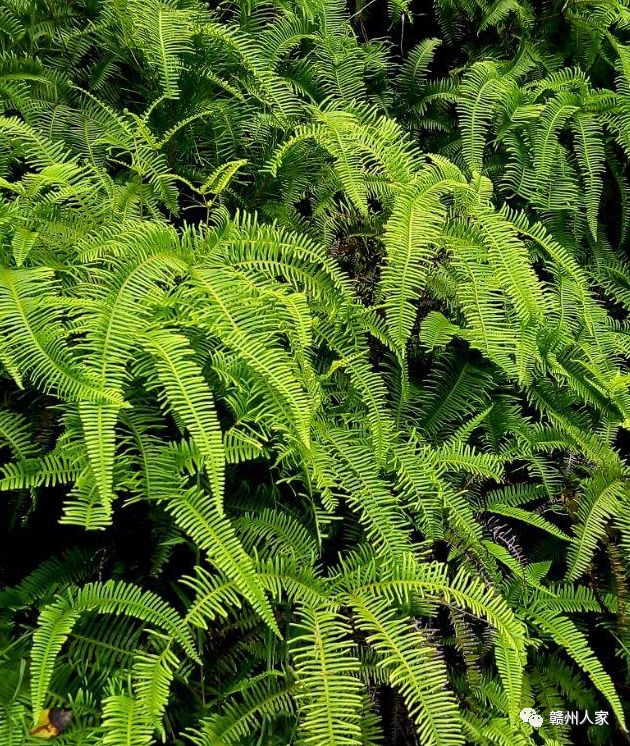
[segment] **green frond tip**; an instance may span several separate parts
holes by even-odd
[[[163,330],[154,330],[145,335],[143,345],[154,355],[158,379],[162,388],[162,398],[165,408],[178,416],[189,431],[204,460],[216,504],[219,510],[223,511],[223,503],[225,459],[222,438],[222,432],[215,409],[212,393],[199,367],[193,359],[193,352],[187,339],[183,336]]]
[[[251,560],[242,547],[230,521],[218,511],[214,501],[209,499],[201,490],[193,488],[185,491],[177,491],[167,500],[165,507],[173,516],[178,526],[193,539],[198,547],[207,553],[209,561],[213,564],[229,578],[233,580],[239,590],[274,633],[280,637],[279,628],[263,586],[257,577]]]
[[[384,300],[388,325],[398,347],[400,355],[404,357],[406,343],[414,324],[417,312],[415,302],[421,293],[430,262],[439,245],[440,232],[446,217],[446,210],[440,199],[441,195],[447,188],[439,174],[430,173],[417,184],[402,190],[397,194],[392,214],[387,224],[384,239],[386,250],[386,260],[383,268],[379,290]]]
[[[344,746],[358,746],[362,743],[360,724],[362,702],[361,695],[362,685],[358,678],[359,662],[351,653],[350,629],[340,616],[331,609],[304,607],[300,611],[299,620],[292,632],[290,642],[297,678],[297,687],[295,695],[298,705],[298,714],[301,742],[308,744],[324,744]]]
[[[194,640],[186,623],[177,612],[156,594],[129,583],[118,581],[109,581],[102,583],[90,583],[78,588],[71,588],[61,594],[57,600],[42,609],[34,635],[31,653],[31,701],[35,716],[45,705],[58,654],[81,615],[91,611],[106,614],[118,614],[138,619],[162,631],[176,642],[193,660],[198,660]]]
[[[401,693],[411,716],[415,723],[420,741],[428,746],[456,746],[465,744],[457,703],[449,687],[446,667],[435,647],[429,643],[420,630],[413,630],[408,621],[396,618],[395,613],[386,602],[364,597],[352,597],[351,602],[356,613],[358,626],[366,634],[368,642],[379,654],[378,667],[382,669],[391,685]]]

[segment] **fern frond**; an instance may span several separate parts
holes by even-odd
[[[361,744],[359,722],[361,710],[361,683],[356,676],[360,664],[350,653],[349,628],[333,610],[305,607],[300,610],[300,617],[290,641],[297,678],[295,697],[297,701],[301,743],[310,744],[338,744],[342,746],[353,746]]]
[[[406,620],[397,619],[386,603],[367,597],[353,597],[351,601],[357,616],[357,624],[367,636],[368,643],[380,654],[379,665],[386,673],[391,684],[401,692],[411,716],[416,724],[420,740],[428,745],[447,746],[465,743],[455,699],[448,689],[446,668],[436,649],[426,642],[420,630],[413,630]]]

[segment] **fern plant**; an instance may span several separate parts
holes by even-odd
[[[3,543],[0,566],[0,742],[37,744],[41,729],[64,745],[425,746],[620,743],[627,737],[629,478],[626,429],[630,426],[628,216],[630,56],[627,3],[435,0],[429,37],[409,3],[389,3],[387,20],[368,3],[349,11],[337,0],[205,4],[194,0],[5,1],[0,8],[0,428]],[[551,723],[551,710],[608,712],[606,724]],[[546,717],[539,729],[521,720],[520,711],[531,706]],[[72,714],[54,723],[55,707]]]

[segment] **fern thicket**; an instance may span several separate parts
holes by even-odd
[[[625,743],[630,636],[628,616],[630,357],[630,268],[625,254],[630,227],[630,11],[626,1],[438,0],[419,9],[403,0],[347,7],[338,0],[202,3],[195,0],[4,0],[0,5],[0,428],[3,537],[0,602],[0,743],[21,744],[47,707],[70,707],[74,717],[58,744],[242,746],[520,745],[576,743],[578,729],[546,722],[537,730],[519,718],[520,709],[609,711],[609,723],[579,729],[593,744]]]

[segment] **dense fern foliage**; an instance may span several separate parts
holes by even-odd
[[[72,709],[70,725],[53,736],[61,746],[288,746],[625,744],[630,686],[629,552],[630,268],[626,254],[630,232],[630,11],[627,0],[438,0],[433,3],[258,0],[0,0],[0,511],[0,745],[40,743],[33,729],[51,707]],[[608,724],[550,723],[553,710],[608,711]],[[529,706],[546,718],[538,730],[519,718]]]

